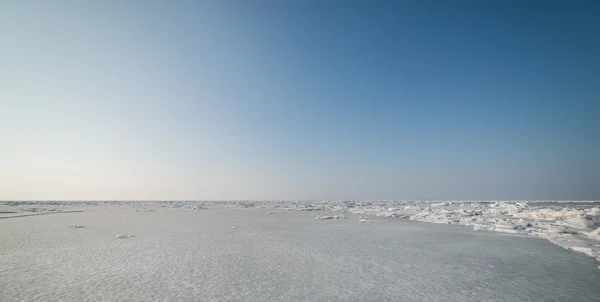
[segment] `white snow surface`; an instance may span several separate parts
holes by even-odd
[[[130,205],[140,212],[154,211],[153,207],[201,210],[217,207],[280,209],[303,211],[316,211],[320,213],[315,219],[334,219],[345,218],[344,214],[351,214],[392,218],[403,218],[415,221],[468,226],[476,230],[492,231],[527,236],[540,237],[567,249],[584,253],[591,257],[600,258],[600,201],[463,201],[457,200],[451,201],[275,201],[102,201],[8,201],[0,202],[0,207],[12,206],[14,213],[3,215],[7,217],[12,216],[43,215],[45,214],[78,211],[77,206],[93,206]],[[366,222],[368,217],[362,217]],[[4,217],[0,213],[0,219]]]
[[[421,202],[417,201],[180,201],[51,202],[0,202],[0,301],[190,301],[209,300],[250,301],[347,301],[351,300],[458,301],[551,301],[600,301],[600,273],[596,268],[598,263],[580,254],[600,259],[600,204],[592,202],[460,201]],[[545,242],[524,237],[541,238],[577,253],[570,253]],[[499,233],[475,232],[455,225]]]

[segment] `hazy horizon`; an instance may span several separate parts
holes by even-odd
[[[600,1],[270,1],[1,1],[0,13],[0,200],[600,200]]]

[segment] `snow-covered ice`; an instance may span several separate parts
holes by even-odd
[[[122,301],[126,300],[145,301],[163,300],[174,301],[221,300],[300,301],[397,300],[412,301],[592,301],[600,298],[600,271],[596,260],[584,255],[598,257],[598,206],[587,203],[473,202],[318,201],[212,202],[176,202],[76,202],[52,202],[53,213],[0,220],[0,301]],[[41,203],[0,205],[0,212],[19,212],[20,208],[46,206]],[[89,227],[76,231],[65,230],[65,226],[79,226],[83,221]],[[115,240],[118,236],[136,234],[132,240]],[[496,232],[476,232],[461,225]],[[573,253],[553,245],[549,241],[578,253]],[[318,222],[315,217],[333,217]],[[377,223],[361,224],[361,219]],[[143,208],[153,211],[134,211]],[[430,224],[415,221],[435,222]]]

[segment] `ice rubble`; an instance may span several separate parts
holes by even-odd
[[[376,205],[364,207],[354,207],[347,210],[352,213],[362,215],[371,215],[383,217],[396,217],[407,218],[414,221],[470,226],[476,230],[484,230],[539,237],[570,250],[584,253],[589,256],[600,259],[600,207],[586,208],[576,208],[568,205],[559,209],[555,209],[524,202],[501,202],[487,203],[479,202],[475,203],[469,202],[457,203],[447,202],[419,204],[410,204],[399,207],[387,207],[383,205]]]

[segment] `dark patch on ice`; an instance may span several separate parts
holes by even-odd
[[[68,225],[67,228],[84,228],[87,226],[81,225]]]

